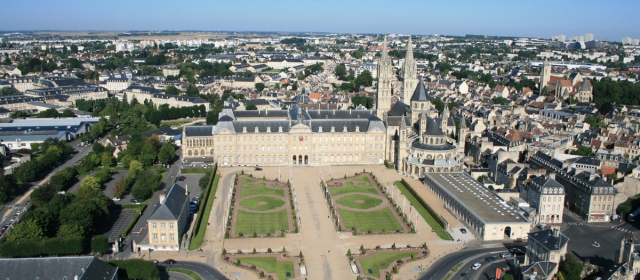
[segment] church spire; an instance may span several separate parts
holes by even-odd
[[[388,58],[387,40],[387,38],[386,33],[384,36],[383,43],[382,56],[382,60],[386,60],[384,59]]]
[[[417,65],[414,59],[413,52],[412,44],[412,40],[411,36],[409,36],[406,53],[401,73],[403,81],[403,91],[401,97],[404,103],[409,104],[412,93],[416,86],[418,82],[417,75]]]
[[[386,35],[384,36],[382,54],[378,63],[377,69],[378,73],[377,94],[377,115],[379,118],[384,120],[384,117],[391,107],[392,89],[392,84],[395,77],[393,74],[393,66],[389,57],[388,53]]]
[[[410,34],[407,45],[407,49],[405,57],[405,61],[409,61],[409,59],[412,63],[414,61],[412,45],[412,38]]]

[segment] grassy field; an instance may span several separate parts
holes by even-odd
[[[206,230],[207,224],[212,210],[212,206],[220,177],[220,175],[216,174],[211,187],[210,193],[209,193],[203,216],[200,224],[198,232],[193,237],[190,243],[189,250],[193,250],[200,247],[202,244]]]
[[[255,257],[251,258],[238,258],[241,263],[254,265],[265,270],[270,273],[276,273],[279,280],[290,279],[296,278],[295,277],[294,265],[293,261],[277,261],[276,257]],[[288,272],[290,273],[290,278],[285,274]]]
[[[235,235],[239,235],[239,233],[243,233],[245,235],[251,235],[255,232],[258,234],[263,234],[270,233],[273,235],[278,230],[284,229],[289,231],[288,218],[289,216],[286,210],[276,211],[278,212],[259,213],[255,213],[238,210],[238,215],[236,223]]]
[[[202,174],[207,173],[212,171],[212,167],[210,168],[184,168],[179,172],[182,174]]]
[[[419,252],[382,252],[378,253],[373,253],[373,258],[363,258],[359,259],[365,274],[371,276],[380,277],[379,269],[386,269],[394,262],[400,259],[409,257],[412,255],[417,255]],[[371,270],[371,273],[368,271]]]
[[[256,211],[262,211],[275,209],[285,204],[285,201],[281,199],[267,196],[260,196],[256,197],[252,197],[241,201],[240,205],[245,208]],[[263,205],[258,204],[261,202],[267,203]]]
[[[446,232],[435,220],[427,211],[408,190],[404,187],[400,181],[396,181],[394,184],[402,193],[429,225],[436,233],[441,239],[446,240],[451,240],[450,236]],[[420,227],[417,229],[420,230]]]
[[[243,182],[240,191],[240,197],[244,197],[254,195],[272,195],[284,197],[284,189],[277,189],[267,188],[265,182],[259,182],[252,181],[246,184],[243,177]],[[256,182],[252,184],[251,182]]]
[[[351,211],[343,209],[338,210],[341,218],[346,228],[350,228],[354,226],[361,231],[366,231],[371,230],[374,232],[382,232],[383,229],[387,231],[394,231],[398,229],[402,230],[403,228],[396,218],[393,212],[388,208],[383,208],[385,209],[363,212],[355,211]]]
[[[336,201],[339,204],[353,208],[360,209],[367,209],[375,207],[381,204],[383,200],[366,195],[358,194],[352,194],[341,198]],[[358,200],[363,201],[362,203],[356,202]]]
[[[346,186],[334,188],[329,188],[330,191],[333,196],[345,193],[362,193],[379,194],[375,187],[371,185],[365,185],[367,184],[360,182],[356,182],[361,186],[358,186],[354,185],[351,181],[347,181]]]
[[[202,279],[199,275],[194,272],[190,270],[173,268],[168,268],[167,271],[172,272],[174,272],[184,274],[195,280],[202,280]]]

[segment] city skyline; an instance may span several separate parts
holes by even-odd
[[[640,7],[640,2],[627,3],[625,9],[592,0],[582,2],[577,7],[572,3],[545,1],[537,2],[534,7],[523,3],[514,3],[500,0],[489,3],[480,3],[466,0],[461,3],[417,2],[396,2],[376,1],[343,3],[336,1],[326,1],[322,3],[304,3],[285,2],[274,5],[250,0],[239,2],[217,3],[195,0],[179,6],[170,1],[138,2],[127,2],[119,0],[108,2],[89,2],[82,5],[66,0],[56,2],[34,1],[22,2],[5,5],[0,13],[0,24],[3,30],[60,30],[71,31],[94,30],[174,30],[294,32],[359,33],[392,33],[425,35],[434,34],[463,36],[467,34],[499,36],[532,37],[550,38],[563,33],[568,38],[593,33],[596,40],[620,41],[624,37],[640,38],[640,31],[634,28],[633,11]],[[536,7],[554,7],[548,10],[541,10],[530,15],[531,8]],[[615,28],[610,27],[615,20]]]

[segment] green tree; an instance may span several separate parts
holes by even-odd
[[[12,175],[8,175],[2,174],[0,171],[0,204],[4,204],[5,203],[13,196],[17,189],[17,182],[14,176]]]
[[[100,181],[95,177],[91,176],[88,176],[84,178],[81,183],[81,188],[88,189],[97,190],[95,189],[100,189],[101,185]]]
[[[41,167],[38,161],[34,160],[28,161],[23,163],[19,166],[14,169],[15,178],[22,182],[32,182],[39,178],[39,172],[41,171]]]
[[[593,156],[594,154],[591,147],[587,146],[580,145],[577,150],[571,151],[571,154],[585,156]]]
[[[263,83],[255,83],[255,88],[257,92],[262,92],[264,90],[265,86],[265,84]]]
[[[578,280],[582,279],[583,263],[572,253],[566,253],[565,258],[560,261],[559,272],[562,273],[566,280]]]
[[[158,174],[155,174],[148,170],[145,170],[136,176],[136,181],[131,191],[133,197],[139,200],[145,200],[151,197],[156,190],[160,187],[161,178],[162,176]]]
[[[200,93],[197,87],[193,86],[194,85],[189,85],[187,89],[186,94],[187,96],[198,97]]]
[[[504,274],[503,280],[514,280],[514,277],[510,274],[506,274],[505,276]]]
[[[365,95],[356,94],[353,98],[352,101],[353,105],[353,108],[358,107],[356,106],[361,105],[367,108],[367,109],[371,109],[373,106],[373,100],[372,98]]]
[[[157,154],[153,147],[151,143],[145,143],[143,147],[141,152],[138,158],[141,163],[146,166],[150,166],[154,164],[155,160],[156,160]]]
[[[83,238],[85,234],[85,230],[83,228],[76,224],[64,224],[59,227],[58,231],[56,236],[62,238],[79,237]]]
[[[252,103],[250,103],[246,106],[246,110],[257,110],[257,106]]]
[[[38,113],[37,116],[39,118],[56,118],[60,117],[60,113],[55,109],[52,108]]]
[[[359,90],[361,86],[367,87],[372,85],[373,79],[371,74],[368,70],[364,70],[356,79],[354,85],[356,91],[360,91]]]
[[[130,181],[134,181],[132,180],[144,169],[144,165],[140,162],[136,160],[132,160],[129,164],[129,169],[128,178],[130,178]]]
[[[76,117],[76,115],[69,109],[65,109],[62,114],[61,117]]]
[[[43,231],[37,224],[34,220],[26,220],[21,222],[14,226],[13,230],[11,231],[7,237],[7,241],[33,240],[41,240],[45,237]]]
[[[344,63],[340,63],[335,69],[335,73],[336,77],[341,80],[345,80],[346,76],[347,76],[347,72],[346,67]]]
[[[113,165],[114,161],[114,159],[112,155],[108,153],[103,153],[101,160],[101,165],[104,167],[109,167]]]
[[[113,193],[114,197],[121,197],[127,192],[129,184],[126,179],[127,178],[122,177],[115,184]]]
[[[165,93],[169,95],[178,95],[180,94],[180,90],[175,87],[176,86],[170,85],[165,88]]]
[[[172,144],[168,143],[164,143],[166,144],[163,144],[158,155],[158,161],[163,164],[165,164],[170,163],[175,156],[175,148]]]
[[[506,98],[502,97],[496,97],[492,99],[492,100],[494,104],[503,105],[507,105],[505,104],[509,101]]]

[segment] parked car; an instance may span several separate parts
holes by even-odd
[[[154,259],[150,261],[153,263],[156,264],[160,263],[159,262],[159,261],[155,259]]]
[[[136,200],[138,199],[133,198],[129,201],[134,204],[138,204],[140,203]]]
[[[256,171],[260,171],[264,170],[260,167],[255,167],[254,171],[255,170]]]
[[[466,232],[468,231],[464,228],[461,228],[460,231],[464,234],[468,233]]]
[[[510,252],[515,255],[518,254],[523,254],[523,253],[520,249],[516,248],[512,248],[511,247]]]
[[[592,246],[596,247],[597,248],[601,247],[600,246],[600,243],[596,241],[595,240],[592,244]]]
[[[115,197],[111,200],[115,201],[119,201],[122,199],[118,197]]]
[[[503,253],[500,255],[502,258],[506,258],[511,257],[513,256],[509,253]]]
[[[472,269],[477,270],[481,267],[481,264],[480,263],[476,263],[472,265]]]
[[[163,264],[167,265],[171,265],[176,263],[177,262],[173,259],[168,259],[164,261]]]
[[[496,260],[497,258],[493,256],[492,256],[485,258],[485,261],[490,262],[492,262]]]

